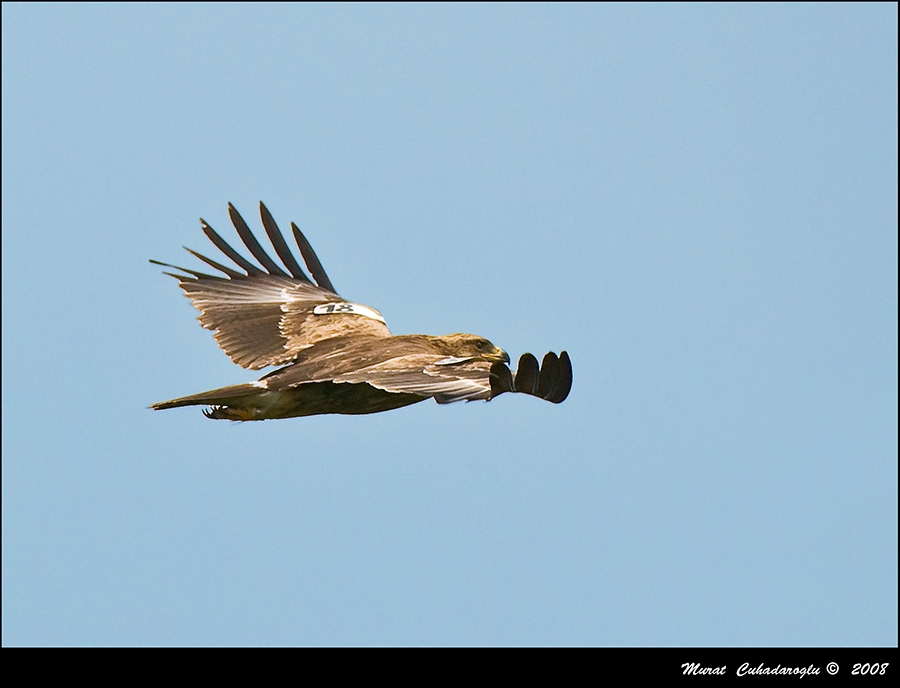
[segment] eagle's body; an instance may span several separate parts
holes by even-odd
[[[265,206],[259,204],[265,230],[289,275],[263,250],[237,211],[229,204],[232,221],[251,254],[265,267],[264,271],[237,253],[202,219],[203,230],[212,242],[245,272],[238,272],[190,250],[193,255],[225,274],[224,278],[177,267],[187,275],[172,274],[200,312],[200,324],[213,331],[221,348],[239,365],[252,369],[284,364],[256,382],[239,384],[151,405],[154,410],[191,405],[208,405],[210,419],[259,420],[333,413],[364,414],[389,410],[433,398],[439,403],[492,398],[504,392],[524,392],[558,403],[565,399],[571,386],[571,366],[567,354],[547,354],[540,369],[530,353],[522,356],[515,376],[507,369],[508,355],[485,339],[471,334],[392,336],[378,310],[339,297],[302,232],[292,223],[293,233],[315,285],[299,266]]]

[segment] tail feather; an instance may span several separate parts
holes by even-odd
[[[233,385],[201,393],[153,404],[149,407],[154,410],[158,410],[195,405],[226,405],[238,399],[264,391],[258,383],[242,383],[244,384]]]

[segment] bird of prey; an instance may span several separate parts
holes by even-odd
[[[443,336],[392,335],[379,311],[340,297],[306,238],[293,222],[290,228],[310,275],[305,274],[264,203],[259,203],[262,223],[281,265],[264,250],[236,209],[229,203],[228,212],[240,238],[261,267],[237,252],[202,218],[202,230],[212,243],[242,271],[228,267],[187,248],[188,252],[225,276],[213,275],[152,260],[155,264],[183,272],[169,273],[200,312],[200,325],[214,332],[217,343],[236,364],[252,370],[283,365],[254,382],[238,384],[151,405],[155,410],[202,404],[207,418],[240,421],[275,419],[322,414],[369,414],[397,408],[432,398],[441,404],[464,400],[490,400],[505,392],[523,392],[558,404],[568,396],[572,381],[572,365],[566,352],[545,354],[540,367],[534,355],[522,354],[515,374],[507,366],[509,355],[483,337],[460,333]]]

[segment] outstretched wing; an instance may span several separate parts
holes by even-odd
[[[213,331],[217,343],[234,362],[246,368],[256,369],[290,362],[304,349],[319,341],[342,336],[360,335],[387,337],[390,333],[380,313],[370,307],[346,301],[338,295],[311,246],[295,224],[291,224],[294,237],[312,279],[303,270],[294,256],[267,208],[260,202],[261,221],[283,268],[263,249],[237,210],[229,203],[229,214],[241,240],[262,268],[239,254],[207,223],[201,219],[202,231],[221,252],[244,271],[239,271],[221,264],[190,249],[185,250],[226,276],[217,276],[152,260],[149,262],[178,270],[186,274],[165,273],[179,279],[179,285],[201,313],[199,320],[202,326]]]
[[[302,361],[264,377],[257,384],[270,391],[285,391],[312,382],[325,382],[353,384],[364,383],[387,392],[432,397],[441,404],[459,401],[489,400],[505,392],[526,393],[558,404],[568,396],[572,382],[572,370],[569,356],[564,350],[558,358],[552,351],[545,355],[540,368],[534,356],[528,353],[520,357],[518,370],[514,373],[502,362],[492,363],[482,359],[451,359],[438,354],[413,352],[393,356],[347,370],[346,365],[360,360],[351,349],[333,352],[325,359]]]
[[[388,392],[414,394],[433,397],[438,403],[443,404],[459,401],[487,400],[491,399],[490,371],[492,363],[482,360],[472,360],[444,365],[440,356],[418,354],[397,358],[351,373],[335,377],[334,382],[365,383]]]
[[[491,362],[483,360],[466,360],[458,363],[444,364],[445,355],[430,353],[410,353],[397,355],[369,364],[360,363],[347,370],[352,360],[341,352],[328,361],[302,361],[264,377],[258,382],[268,391],[286,391],[313,382],[330,382],[350,386],[363,383],[387,392],[402,394],[416,394],[424,398],[433,397],[439,404],[463,400],[489,399],[491,395],[490,373]],[[346,370],[338,372],[332,367],[335,363]]]

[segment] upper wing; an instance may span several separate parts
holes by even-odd
[[[338,295],[311,246],[293,222],[290,227],[314,283],[299,265],[265,205],[260,202],[260,214],[265,231],[287,272],[263,249],[235,208],[230,203],[228,208],[231,219],[244,245],[263,267],[259,267],[242,256],[218,235],[208,223],[201,219],[202,230],[217,248],[245,272],[234,270],[189,249],[190,253],[226,276],[215,276],[153,260],[149,262],[180,270],[186,275],[167,273],[179,280],[179,285],[201,313],[199,319],[202,326],[213,331],[218,344],[234,362],[246,368],[255,369],[291,362],[300,351],[319,341],[347,335],[391,336],[379,312],[369,307],[348,302]]]

